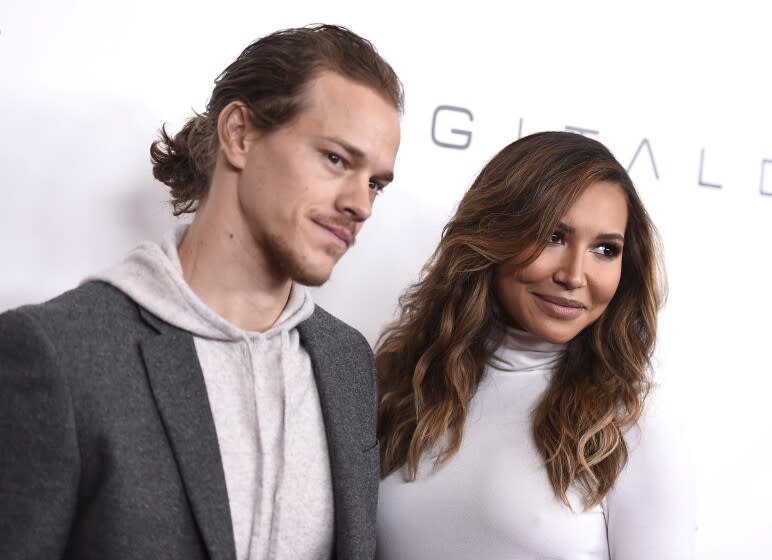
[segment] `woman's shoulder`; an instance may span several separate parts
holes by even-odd
[[[657,383],[652,388],[645,401],[643,412],[637,424],[624,436],[628,447],[628,459],[606,500],[609,544],[612,556],[636,559],[681,559],[692,558],[696,528],[695,486],[694,471],[683,422],[684,402],[674,389]]]
[[[674,387],[660,382],[653,382],[643,402],[641,415],[635,425],[630,428],[626,434],[626,441],[629,453],[634,453],[637,447],[666,446],[677,445],[680,449],[683,445],[685,439],[684,424],[685,403],[683,398]]]

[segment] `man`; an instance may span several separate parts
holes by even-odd
[[[206,111],[192,118],[173,139],[164,131],[151,148],[155,176],[170,187],[176,214],[196,211],[189,227],[181,226],[161,245],[144,243],[118,265],[51,301],[6,312],[0,323],[0,558],[154,559],[159,558],[265,559],[372,558],[379,464],[375,425],[377,400],[373,357],[363,336],[314,305],[304,285],[322,285],[371,212],[375,196],[391,181],[398,144],[402,96],[400,80],[367,41],[341,27],[323,25],[277,32],[250,45],[218,78]]]

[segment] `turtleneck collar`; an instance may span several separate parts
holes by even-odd
[[[556,344],[545,341],[526,331],[511,327],[502,326],[502,338],[491,359],[491,367],[496,370],[508,373],[529,373],[550,372],[561,357],[566,347],[566,344]]]

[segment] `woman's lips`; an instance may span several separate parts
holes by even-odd
[[[582,314],[585,310],[586,306],[577,300],[573,300],[556,296],[552,296],[533,293],[536,303],[544,313],[554,318],[564,320],[571,320],[576,318]]]

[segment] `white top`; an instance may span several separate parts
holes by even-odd
[[[532,441],[530,413],[546,389],[553,366],[560,357],[563,347],[540,341],[528,333],[509,329],[505,340],[496,353],[496,367],[488,366],[471,403],[460,450],[448,463],[433,471],[434,454],[426,454],[420,463],[416,482],[404,482],[404,469],[389,476],[381,483],[377,518],[378,560],[504,560],[682,560],[692,558],[695,529],[694,483],[690,460],[685,450],[680,424],[669,417],[661,389],[652,390],[640,423],[626,434],[629,452],[628,462],[603,504],[584,512],[578,491],[569,491],[573,512],[554,496],[543,462]]]
[[[331,557],[334,538],[334,508],[330,467],[322,413],[310,358],[301,344],[297,325],[313,313],[314,304],[306,287],[294,283],[287,305],[273,326],[263,333],[242,330],[218,315],[195,295],[184,279],[177,249],[188,226],[182,225],[169,234],[163,244],[145,243],[138,247],[119,265],[92,278],[110,283],[163,320],[191,333],[202,370],[216,431],[228,495],[237,560],[317,560]]]

